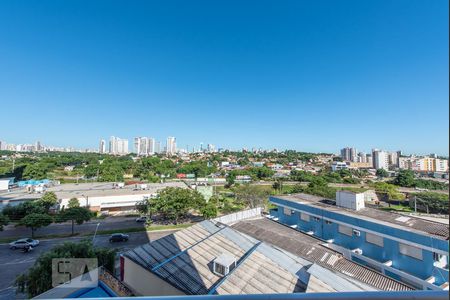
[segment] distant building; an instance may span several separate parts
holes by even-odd
[[[156,143],[155,139],[150,137],[149,139],[148,137],[148,143],[147,154],[152,155],[156,153]]]
[[[154,152],[158,154],[161,153],[161,142],[159,141],[155,141],[155,145]]]
[[[348,165],[344,162],[333,162],[331,166],[333,172],[348,168]]]
[[[382,150],[377,149],[373,149],[372,152],[373,163],[373,167],[376,169],[382,169],[389,170],[389,156],[387,152]]]
[[[348,161],[357,162],[357,149],[355,148],[350,147],[346,147],[346,148],[341,149],[341,157],[344,161]]]
[[[35,151],[39,151],[38,152],[43,150],[42,147],[41,143],[39,142],[41,141],[37,141],[35,144]]]
[[[441,159],[430,157],[420,157],[411,156],[407,157],[399,157],[399,169],[407,169],[419,172],[429,172],[427,173],[436,172],[440,172],[445,173],[449,171],[449,161],[446,159]]]
[[[208,144],[207,146],[207,150],[209,153],[213,153],[216,152],[216,148],[215,145],[211,144]]]
[[[348,168],[357,169],[368,169],[373,168],[373,166],[371,162],[350,162],[348,166]]]
[[[147,137],[135,137],[134,141],[134,145],[135,153],[139,156],[144,156],[148,155],[149,151],[148,152],[149,146],[149,142]]]
[[[104,139],[101,139],[99,143],[99,153],[102,154],[106,153],[106,143]]]
[[[166,147],[166,151],[167,155],[175,155],[177,153],[176,138],[174,137],[169,137],[167,138]]]
[[[119,155],[124,155],[129,153],[128,146],[128,140],[126,139],[122,139],[117,137],[111,136],[109,144],[109,152],[110,154]]]

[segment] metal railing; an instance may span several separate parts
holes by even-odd
[[[448,291],[419,291],[397,292],[391,292],[381,291],[379,292],[346,292],[324,293],[302,293],[280,294],[265,294],[243,295],[209,295],[187,296],[156,296],[152,297],[148,296],[142,297],[122,297],[116,299],[127,300],[135,300],[140,299],[159,300],[242,300],[240,299],[249,300],[354,300],[358,299],[371,300],[445,300],[449,299]]]

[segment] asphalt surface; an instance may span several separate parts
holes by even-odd
[[[28,270],[34,263],[41,253],[48,251],[56,245],[69,241],[74,242],[80,241],[83,237],[75,237],[71,238],[65,238],[46,240],[41,240],[39,246],[35,247],[32,251],[25,253],[19,250],[10,250],[8,244],[0,244],[0,299],[22,299],[27,297],[21,294],[16,294],[16,290],[14,286],[14,282],[17,276]],[[94,245],[97,246],[119,249],[119,254],[135,247],[157,239],[177,231],[175,230],[167,230],[169,231],[140,232],[130,233],[128,242],[109,243],[109,235],[97,235],[94,241]]]
[[[75,225],[75,233],[94,233],[98,223],[100,223],[98,230],[117,230],[119,231],[128,228],[144,227],[144,223],[138,223],[135,221],[136,217],[110,217],[103,219],[95,219],[80,225]],[[71,222],[65,222],[67,223],[52,224],[46,227],[40,228],[35,231],[35,235],[41,237],[45,237],[45,235],[58,235],[71,234]],[[4,230],[0,232],[0,239],[5,238],[22,238],[31,236],[31,230],[23,226],[16,227],[13,225],[4,226]]]

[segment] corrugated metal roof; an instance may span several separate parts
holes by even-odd
[[[412,288],[400,282],[394,280],[377,272],[346,259],[338,253],[321,245],[319,240],[275,222],[264,218],[256,220],[242,221],[233,225],[232,227],[259,240],[269,243],[317,264],[330,270],[337,271],[343,275],[348,276],[380,290],[395,290],[399,291],[412,290]]]

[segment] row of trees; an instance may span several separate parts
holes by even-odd
[[[393,184],[404,187],[413,187],[429,189],[436,190],[447,190],[450,186],[447,184],[430,180],[419,179],[415,178],[415,175],[413,171],[409,170],[401,170],[396,177],[392,182]]]
[[[74,235],[74,225],[77,224],[81,225],[85,222],[90,220],[93,215],[88,208],[80,207],[78,199],[74,198],[70,199],[67,208],[63,208],[58,212],[51,212],[50,208],[57,204],[57,198],[55,192],[47,192],[38,200],[23,202],[16,206],[6,206],[0,215],[0,224],[5,225],[12,221],[18,225],[22,225],[31,229],[31,234],[34,238],[35,231],[40,228],[45,227],[55,222],[64,222],[71,221],[72,225],[71,230],[71,234]]]

